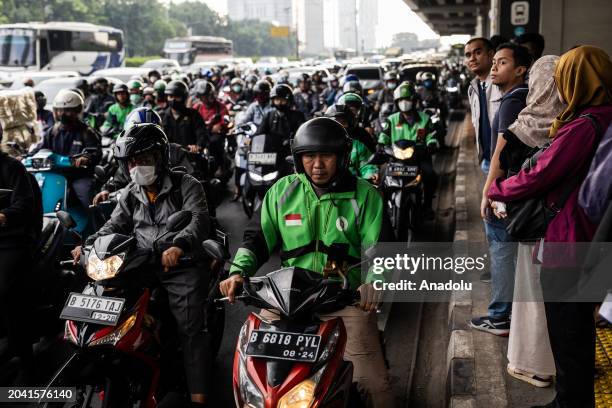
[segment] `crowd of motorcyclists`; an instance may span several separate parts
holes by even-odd
[[[407,231],[417,228],[420,219],[433,219],[432,201],[438,184],[432,158],[444,146],[445,128],[431,120],[433,115],[446,118],[450,109],[440,88],[447,81],[429,72],[419,72],[413,81],[401,79],[398,69],[388,68],[380,89],[365,91],[356,75],[344,75],[340,65],[327,78],[322,71],[300,74],[294,84],[282,71],[275,76],[252,69],[217,66],[193,74],[152,71],[121,84],[100,76],[73,89],[62,89],[52,101],[52,112],[45,110],[46,96],[36,90],[37,117],[45,134],[37,144],[23,147],[18,158],[0,152],[0,206],[0,307],[21,311],[5,315],[10,358],[16,358],[25,373],[32,359],[31,345],[36,335],[24,328],[25,315],[32,312],[20,294],[27,283],[28,260],[37,257],[40,220],[55,212],[77,208],[93,221],[79,231],[82,242],[72,242],[74,263],[79,264],[83,249],[112,234],[133,235],[137,248],[159,248],[158,260],[153,270],[166,295],[182,350],[187,387],[192,406],[206,406],[212,354],[203,329],[210,274],[201,272],[211,268],[200,244],[221,228],[213,216],[229,180],[233,180],[233,200],[251,200],[246,195],[258,181],[267,181],[247,214],[252,217],[229,275],[215,285],[233,302],[240,286],[277,250],[284,266],[300,267],[325,275],[346,276],[352,290],[360,293],[359,310],[349,306],[332,315],[343,319],[348,335],[345,357],[354,364],[354,380],[369,393],[369,406],[390,407],[392,396],[373,314],[379,299],[367,279],[361,279],[359,269],[346,266],[359,262],[361,248],[378,242],[411,239]],[[62,174],[66,181],[66,201],[49,203],[46,193],[49,182],[31,176],[41,170],[39,156],[44,152],[69,161]],[[166,225],[172,213],[190,211],[191,219],[180,231],[167,234]],[[68,256],[67,251],[58,251],[56,262]],[[181,261],[187,255],[196,259],[186,266]],[[270,178],[259,168],[273,166]],[[450,67],[446,75],[457,74],[461,68]],[[98,207],[110,202],[110,210],[105,213]],[[402,195],[407,188],[416,193]]]

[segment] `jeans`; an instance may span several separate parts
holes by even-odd
[[[491,276],[491,300],[488,309],[488,316],[495,318],[509,318],[511,313],[514,284],[514,274],[516,265],[517,245],[507,233],[505,227],[505,223],[501,220],[495,218],[490,220],[485,220],[485,231],[489,249]]]
[[[490,160],[486,159],[483,159],[480,165],[481,169],[486,176],[489,172],[490,166]]]

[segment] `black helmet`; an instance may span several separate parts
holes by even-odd
[[[118,92],[123,92],[128,93],[128,88],[126,84],[122,83],[117,83],[113,88],[113,94],[120,93]]]
[[[166,135],[161,127],[152,123],[136,123],[121,132],[115,143],[114,150],[114,157],[118,159],[126,174],[130,174],[127,164],[128,159],[139,154],[152,151],[158,151],[160,154],[160,160],[157,164],[159,168],[165,169],[168,167],[169,143]]]
[[[45,106],[47,100],[45,94],[42,92],[37,90],[34,94],[35,96],[36,101],[39,106]]]
[[[153,75],[155,75],[159,80],[161,77],[161,75],[159,71],[155,69],[151,69],[147,74],[147,78],[149,78]]]
[[[253,74],[250,74],[246,76],[245,81],[248,85],[250,83],[254,84],[258,82],[258,78],[257,76]]]
[[[303,82],[310,82],[311,80],[310,76],[306,73],[303,73],[299,75],[297,79],[297,83],[299,84]]]
[[[270,98],[273,99],[277,97],[285,99],[291,104],[293,100],[293,93],[292,89],[289,85],[285,84],[278,84],[272,88],[271,95],[270,93]]]
[[[343,87],[343,93],[352,93],[361,94],[362,92],[362,87],[359,81],[357,80],[352,80],[346,82]]]
[[[101,84],[104,86],[108,86],[108,81],[105,77],[99,76],[101,77],[95,77],[95,79],[91,82],[94,84]]]
[[[258,93],[270,93],[272,88],[269,82],[265,80],[260,80],[255,83],[255,84],[253,88],[253,92],[257,94]]]
[[[196,84],[195,89],[195,93],[197,97],[207,96],[215,93],[215,89],[211,82],[205,81],[200,81]]]
[[[170,95],[180,97],[186,99],[189,93],[188,86],[183,81],[177,80],[172,80],[166,87],[164,91],[165,95]]]
[[[390,71],[386,73],[385,72],[383,80],[386,82],[389,81],[397,81],[398,79],[397,73],[393,71]]]
[[[291,150],[294,160],[296,172],[301,173],[305,172],[301,159],[301,155],[305,153],[323,152],[328,153],[335,153],[338,159],[337,164],[338,171],[333,180],[337,180],[348,167],[351,143],[347,133],[343,126],[333,119],[326,117],[318,117],[310,120],[301,125],[298,129],[291,145]]]

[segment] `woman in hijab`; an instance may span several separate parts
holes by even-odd
[[[488,196],[491,200],[505,202],[537,197],[543,197],[548,208],[553,208],[561,193],[569,185],[574,187],[565,202],[548,225],[543,243],[578,243],[591,241],[596,228],[577,204],[578,190],[585,177],[601,135],[590,119],[580,115],[589,114],[601,129],[606,129],[612,121],[612,63],[609,56],[599,48],[591,46],[580,46],[569,51],[560,58],[555,71],[554,80],[560,97],[568,106],[555,118],[549,132],[552,142],[549,148],[541,154],[533,168],[506,179],[497,179],[490,187]],[[595,329],[592,303],[563,302],[553,295],[573,290],[579,277],[576,266],[580,263],[577,258],[559,256],[546,246],[536,250],[542,262],[541,283],[544,296],[547,326],[556,368],[556,398],[546,407],[594,407],[594,371]]]
[[[514,296],[512,307],[512,321],[508,346],[508,372],[511,376],[538,387],[549,387],[556,372],[546,325],[546,318],[539,280],[540,268],[533,264],[531,257],[534,245],[527,243],[519,243],[515,277]],[[517,172],[528,151],[535,147],[540,147],[549,142],[549,129],[556,116],[565,110],[567,105],[559,99],[554,79],[554,75],[559,56],[548,55],[541,58],[532,65],[529,72],[529,91],[526,101],[527,105],[519,114],[517,119],[504,134],[506,143],[500,155],[501,167],[507,169],[509,173]]]

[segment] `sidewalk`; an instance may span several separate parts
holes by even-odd
[[[540,389],[509,376],[506,372],[508,339],[470,329],[467,323],[472,316],[486,315],[490,296],[490,284],[481,282],[476,277],[472,291],[453,292],[449,308],[449,327],[451,334],[447,356],[448,377],[447,384],[449,407],[461,408],[474,407],[513,407],[520,408],[549,403],[554,396],[554,388]],[[465,119],[460,145],[455,188],[455,205],[456,217],[455,242],[485,242],[484,227],[479,212],[480,202],[485,178],[477,163],[474,131],[469,119]]]

